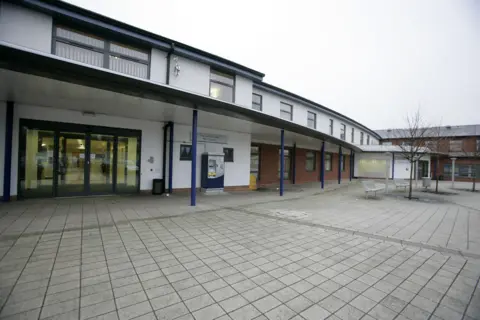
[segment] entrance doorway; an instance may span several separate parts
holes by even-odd
[[[140,175],[140,151],[141,131],[82,125],[20,119],[20,132],[18,186],[18,194],[20,198],[51,197],[56,197],[138,192]]]

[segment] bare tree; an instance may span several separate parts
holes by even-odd
[[[480,164],[479,164],[475,164],[476,160],[480,163],[480,140],[477,140],[475,145],[474,146],[474,147],[469,148],[469,146],[464,142],[463,141],[462,148],[462,155],[463,157],[467,157],[472,160],[472,187],[471,191],[474,192],[476,191],[476,179],[479,174],[480,176]]]
[[[414,114],[406,116],[407,129],[394,129],[392,136],[396,139],[400,140],[399,146],[401,150],[400,152],[405,159],[409,161],[410,165],[410,171],[409,188],[408,199],[412,200],[412,188],[414,165],[421,158],[430,151],[426,146],[426,142],[430,141],[429,134],[432,130],[424,121],[420,113],[420,109],[418,109]]]
[[[446,143],[448,142],[449,138],[445,133],[441,126],[435,126],[428,129],[427,135],[429,138],[425,143],[425,147],[427,147],[432,155],[435,155],[435,166],[437,172],[440,165],[440,156],[446,154],[448,151],[448,146]],[[439,177],[441,176],[435,171],[435,193],[438,193]]]

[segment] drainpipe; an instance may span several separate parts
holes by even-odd
[[[166,78],[166,84],[169,85],[170,83],[170,79],[171,61],[171,56],[175,50],[175,44],[173,43],[171,43],[171,47],[167,54],[167,58],[166,56],[167,61]]]

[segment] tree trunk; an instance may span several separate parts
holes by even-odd
[[[439,159],[437,156],[436,163],[435,174],[436,182],[436,186],[435,193],[438,193],[439,177],[438,173],[439,163]]]
[[[476,182],[476,177],[474,174],[473,179],[472,193],[473,192],[475,192]]]
[[[413,160],[411,160],[410,163],[410,175],[409,186],[409,190],[408,199],[411,200],[412,198],[412,187],[413,177],[412,179],[413,175]]]

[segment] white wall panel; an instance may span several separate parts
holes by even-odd
[[[52,17],[47,15],[5,2],[0,2],[0,40],[37,50],[49,53],[51,53],[52,33]]]
[[[189,91],[196,93],[205,95],[209,95],[210,73],[210,66],[191,60],[173,55],[169,58],[171,59],[170,76],[170,85]],[[174,60],[176,57],[178,60],[178,64],[180,68],[180,72],[178,76],[175,76],[174,71],[176,62]]]
[[[249,108],[253,107],[252,106],[252,89],[253,84],[252,80],[242,77],[237,75],[235,79],[235,103],[242,106]]]
[[[153,48],[151,51],[151,57],[150,76],[150,80],[155,82],[162,83],[166,83],[167,57],[167,52],[166,52]]]
[[[141,149],[141,177],[140,186],[141,190],[151,190],[152,186],[152,179],[157,178],[162,178],[163,127],[163,123],[119,117],[103,115],[98,115],[94,117],[88,116],[82,116],[81,112],[60,109],[25,105],[15,104],[13,140],[12,173],[12,190],[11,195],[17,195],[17,172],[19,136],[19,120],[20,118],[41,120],[85,124],[121,128],[126,128],[140,130],[142,131]],[[151,157],[155,158],[153,163],[146,161]]]
[[[223,152],[224,147],[234,148],[234,162],[229,162],[225,163],[225,186],[244,186],[249,184],[250,164],[250,148],[251,142],[249,134],[204,128],[198,127],[198,133],[214,134],[226,136],[226,143],[212,143],[198,142],[197,147],[197,175],[196,179],[197,187],[201,186],[201,154],[204,152]],[[189,188],[191,181],[191,161],[180,161],[180,145],[183,144],[191,145],[191,126],[187,126],[175,124],[174,129],[173,171],[173,188]]]

